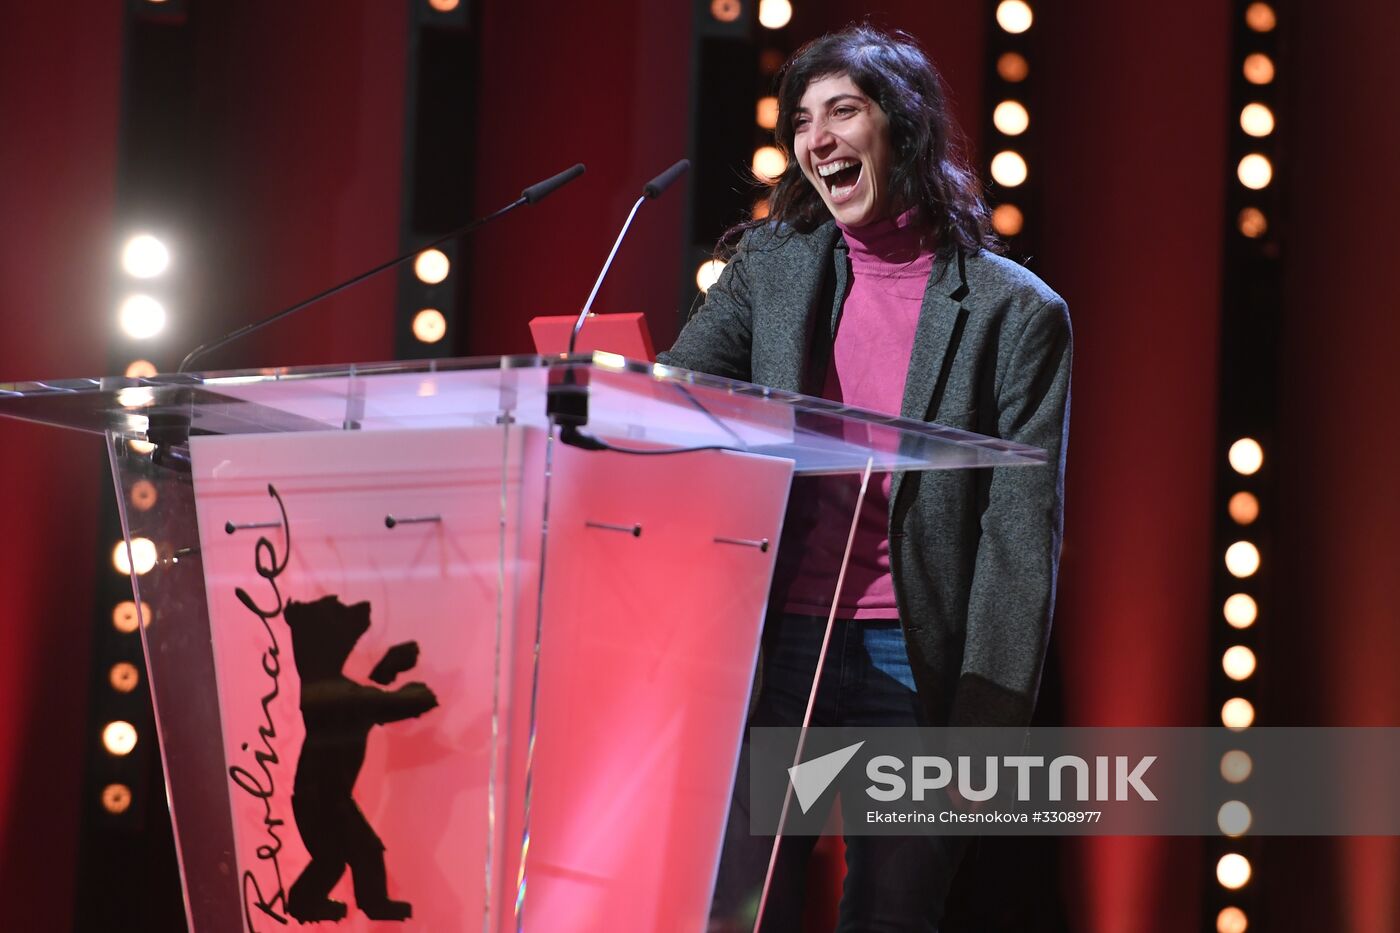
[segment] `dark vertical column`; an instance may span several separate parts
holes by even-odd
[[[85,735],[87,654],[93,602],[91,558],[96,542],[97,479],[103,467],[101,444],[91,437],[0,421],[4,507],[0,511],[0,575],[4,622],[0,627],[0,889],[5,895],[5,925],[14,929],[70,929],[73,921],[79,787]],[[0,204],[5,204],[0,249],[0,379],[26,379],[97,374],[102,368],[112,319],[107,278],[116,252],[112,235],[123,16],[119,3],[76,11],[59,5],[23,4],[7,11],[0,58],[0,121],[7,141],[0,148]]]

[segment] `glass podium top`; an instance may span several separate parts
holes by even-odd
[[[791,458],[798,473],[838,473],[864,470],[868,461],[875,471],[938,469],[1044,464],[1048,458],[1043,450],[962,430],[863,410],[835,402],[599,352],[568,357],[510,356],[290,368],[0,384],[0,416],[179,447],[193,434],[242,434],[343,430],[380,431],[503,424],[548,428],[551,406],[563,397],[577,405],[586,398],[584,433],[617,447],[653,450],[713,447]]]

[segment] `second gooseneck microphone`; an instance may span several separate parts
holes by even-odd
[[[602,283],[637,212],[644,201],[656,198],[689,168],[691,163],[686,159],[681,159],[654,178],[644,186],[642,194],[634,204],[615,241],[572,330],[568,347],[568,354],[572,356],[580,332],[590,311]]]

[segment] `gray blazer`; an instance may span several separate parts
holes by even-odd
[[[922,304],[900,414],[1040,447],[1050,454],[1045,466],[897,473],[892,480],[889,524],[893,583],[913,673],[929,725],[1022,726],[1030,722],[1051,625],[1063,521],[1063,480],[1070,404],[1071,330],[1066,303],[1028,269],[981,250],[936,261]],[[671,350],[657,356],[661,363],[798,392],[818,393],[851,275],[846,243],[830,220],[808,235],[765,228],[750,230]]]

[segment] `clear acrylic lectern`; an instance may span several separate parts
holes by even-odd
[[[765,866],[715,882],[734,797],[735,774],[783,524],[850,523],[868,484],[893,471],[1044,464],[1042,451],[949,428],[848,409],[839,404],[599,353],[567,360],[520,357],[0,385],[0,414],[105,435],[126,534],[190,925],[197,932],[289,929],[329,920],[356,931],[389,920],[405,930],[669,931],[751,927]]]

